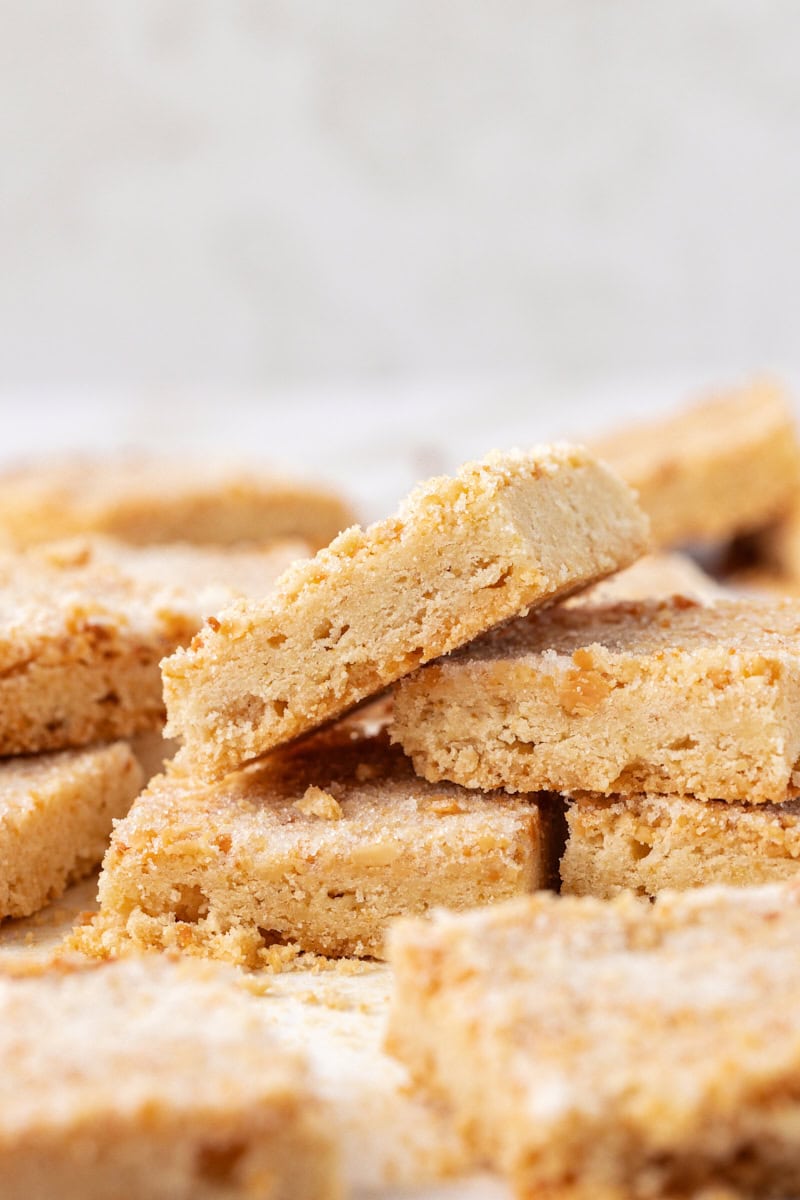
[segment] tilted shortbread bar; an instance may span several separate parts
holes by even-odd
[[[154,551],[80,539],[15,553],[0,554],[0,755],[52,750],[135,734],[162,727],[164,711],[159,663],[164,656],[190,640],[214,608],[250,591],[262,596],[304,547],[296,542],[277,545],[274,550],[239,554],[193,548]]]
[[[712,888],[682,893],[664,893],[650,906],[629,895],[608,901],[545,894],[469,914],[436,914],[432,920],[401,922],[391,935],[390,952],[396,987],[389,1024],[389,1048],[406,1062],[414,1077],[449,1103],[458,1126],[487,1159],[510,1176],[520,1197],[562,1197],[576,1200],[653,1200],[701,1193],[704,1185],[729,1186],[747,1197],[796,1195],[800,1189],[800,1016],[791,998],[800,984],[800,892],[791,884],[758,888]]]
[[[190,646],[162,664],[169,734],[183,739],[185,760],[212,779],[340,714],[421,664],[449,651],[509,617],[574,590],[633,561],[645,548],[646,524],[627,487],[580,449],[563,446],[493,456],[462,468],[454,478],[437,478],[415,489],[395,517],[362,530],[355,526],[313,559],[286,573],[270,600],[233,605],[206,626]]]
[[[73,458],[32,463],[0,473],[0,537],[19,547],[85,533],[104,534],[137,544],[185,542],[225,545],[241,542],[263,543],[283,537],[302,537],[318,549],[355,520],[351,507],[333,490],[247,468],[218,463],[185,464],[172,459],[141,457]]]
[[[137,961],[26,972],[19,977],[0,974],[0,1175],[4,1200],[111,1200],[341,1200],[336,1154],[328,1131],[332,1122],[312,1092],[303,1063],[277,1043],[259,998],[247,992],[232,971],[200,963],[176,963],[151,957]]]
[[[176,769],[153,781],[114,832],[100,880],[101,911],[93,927],[79,931],[77,945],[95,954],[124,953],[128,950],[173,947],[256,965],[271,959],[264,953],[277,943],[290,943],[306,951],[335,955],[381,955],[386,925],[396,915],[422,912],[439,903],[458,909],[488,903],[546,885],[558,852],[551,837],[548,812],[531,799],[478,795],[450,785],[432,787],[416,778],[407,759],[381,733],[368,737],[353,727],[320,734],[219,783],[205,786]]]
[[[647,897],[668,888],[681,890],[711,884],[754,885],[787,879],[800,873],[800,802],[754,806],[673,796],[647,795],[603,797],[582,794],[570,805],[567,815],[569,836],[561,867],[562,891],[574,894],[610,897],[627,888]]]
[[[790,601],[730,600],[704,606],[680,597],[668,600],[553,609],[509,623],[453,657],[428,666],[396,687],[392,733],[412,757],[419,773],[429,780],[448,779],[470,787],[610,793],[661,792],[753,803],[781,802],[796,794],[800,735],[800,607]]]
[[[673,416],[654,420],[592,442],[592,449],[637,490],[642,506],[651,518],[654,544],[671,545],[699,540],[720,539],[757,529],[789,509],[800,485],[800,458],[791,404],[779,389],[765,383],[726,393]]]
[[[8,759],[0,763],[0,918],[28,916],[62,894],[68,885],[89,873],[103,859],[114,819],[124,816],[142,784],[142,770],[126,742],[74,751]]]

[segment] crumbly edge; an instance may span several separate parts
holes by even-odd
[[[126,743],[118,743],[93,751],[88,751],[69,762],[67,779],[37,780],[30,785],[38,803],[20,814],[9,811],[5,821],[0,817],[0,917],[28,917],[63,894],[67,887],[88,875],[101,861],[111,832],[113,820],[124,816],[141,787],[143,776],[138,762]]]
[[[88,662],[67,658],[59,665],[45,666],[32,662],[21,671],[0,679],[0,711],[5,714],[0,731],[0,754],[7,755],[50,751],[113,740],[159,729],[165,719],[158,664],[163,647],[135,644],[118,648],[113,657],[100,653]]]
[[[504,788],[511,792],[587,790],[605,794],[655,791],[756,804],[782,802],[797,794],[800,747],[800,715],[800,673],[752,654],[750,666],[719,653],[673,655],[665,662],[660,656],[615,656],[590,646],[568,657],[549,653],[511,661],[453,660],[425,668],[397,686],[391,736],[413,760],[416,772],[432,783],[445,779],[469,788]]]
[[[450,650],[536,601],[551,600],[634,559],[644,547],[646,526],[625,487],[590,461],[579,483],[585,494],[599,487],[616,516],[607,546],[600,546],[596,527],[604,519],[595,512],[571,516],[586,557],[581,570],[569,571],[559,556],[558,576],[551,579],[526,544],[525,519],[512,506],[521,504],[521,489],[556,477],[561,458],[545,472],[520,455],[509,478],[496,476],[481,468],[436,485],[413,495],[409,510],[419,514],[419,526],[396,519],[366,531],[350,530],[312,561],[290,568],[269,604],[232,606],[198,636],[188,650],[176,653],[162,665],[169,718],[167,731],[181,734],[186,744],[185,760],[212,779],[341,712],[425,661]],[[254,659],[270,666],[270,698],[262,696],[264,674],[250,681],[246,667]],[[419,572],[419,560],[429,554],[436,567],[429,580],[440,579],[434,591]],[[464,515],[479,534],[464,546]],[[387,610],[396,614],[395,626],[389,632],[381,622]],[[326,617],[338,591],[337,620]],[[498,507],[499,492],[507,493],[508,512]],[[304,664],[302,687],[294,678],[299,662]],[[359,605],[351,600],[356,582]],[[439,562],[447,550],[447,569]],[[374,588],[361,591],[373,577]]]
[[[797,803],[756,808],[713,801],[707,802],[687,798],[633,797],[608,800],[587,797],[570,806],[567,813],[568,838],[561,864],[562,892],[569,894],[610,898],[627,889],[649,898],[666,889],[685,889],[716,884],[751,886],[790,879],[800,873],[800,820]]]
[[[175,849],[158,859],[160,835],[157,825],[142,844],[129,848],[125,823],[117,827],[100,882],[101,913],[72,937],[71,948],[100,957],[123,955],[131,950],[171,949],[223,958],[254,969],[283,967],[302,953],[352,957],[383,958],[385,930],[391,919],[400,914],[420,913],[440,904],[461,909],[492,903],[547,885],[558,847],[537,806],[520,806],[487,846],[485,834],[466,835],[449,849],[438,836],[429,860],[424,846],[415,854],[386,860],[372,838],[357,846],[319,850],[319,870],[309,872],[300,860],[292,873],[292,855],[284,852],[275,860],[281,876],[271,880],[258,861],[238,867],[234,877],[227,874],[225,850],[219,848],[216,861],[202,861],[188,841],[181,855]]]

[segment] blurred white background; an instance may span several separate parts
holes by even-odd
[[[413,477],[493,446],[594,429],[619,417],[681,402],[701,390],[765,371],[800,381],[796,332],[800,310],[800,5],[789,0],[676,0],[665,6],[630,0],[403,0],[74,0],[3,0],[0,45],[0,384],[4,457],[42,448],[139,444],[246,452],[339,477],[377,509],[391,503]]]

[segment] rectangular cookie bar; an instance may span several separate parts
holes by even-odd
[[[656,419],[592,442],[591,448],[638,492],[640,503],[651,518],[653,543],[662,546],[727,538],[759,528],[789,508],[800,484],[800,459],[792,409],[787,397],[774,385],[760,384],[725,393],[671,417]]]
[[[303,1061],[277,1043],[264,1012],[264,999],[248,993],[231,971],[200,964],[150,959],[0,976],[0,1173],[3,1200],[111,1200],[342,1200],[337,1158],[328,1130],[330,1118],[312,1092]]]
[[[161,728],[164,715],[159,661],[177,647],[188,643],[211,611],[244,594],[264,595],[305,545],[295,542],[248,554],[182,547],[174,551],[142,549],[80,539],[0,556],[0,756],[79,746]]]
[[[650,906],[627,894],[611,901],[541,894],[481,911],[398,923],[389,942],[396,987],[389,1019],[389,1047],[410,1069],[414,1077],[448,1104],[459,1128],[491,1164],[509,1176],[519,1197],[561,1197],[577,1200],[661,1200],[705,1192],[704,1185],[727,1186],[749,1198],[797,1195],[800,1189],[800,1019],[791,997],[800,981],[800,891],[792,884],[755,888],[712,888],[662,895]]]
[[[209,778],[218,778],[271,749],[335,717],[427,661],[449,651],[515,614],[567,594],[632,562],[645,548],[647,528],[628,488],[581,449],[564,446],[494,455],[463,467],[454,478],[437,478],[416,488],[395,517],[366,529],[351,528],[313,559],[286,573],[274,595],[265,601],[235,604],[209,623],[188,647],[162,664],[169,735],[182,738],[186,762]]]
[[[610,603],[619,600],[663,599],[676,595],[687,597],[703,603],[713,603],[717,600],[731,597],[730,589],[719,584],[687,555],[677,552],[663,552],[645,555],[630,566],[568,599],[565,603],[571,607],[578,606],[584,607]]]
[[[485,904],[538,888],[550,880],[555,852],[547,816],[534,799],[480,795],[449,785],[433,787],[416,778],[407,760],[382,732],[369,737],[347,728],[318,735],[216,784],[204,785],[176,768],[152,782],[114,832],[99,884],[101,911],[95,926],[80,932],[78,946],[94,954],[123,953],[128,949],[177,948],[257,966],[269,960],[270,947],[284,943],[325,955],[381,956],[386,925],[396,915],[421,912],[440,903],[456,909]]]
[[[555,608],[511,622],[456,655],[425,667],[396,687],[392,734],[414,761],[417,771],[429,781],[448,779],[468,787],[615,793],[657,792],[752,803],[783,802],[797,793],[800,746],[800,608],[791,601],[727,600],[708,606],[679,597],[584,608]]]
[[[243,542],[263,543],[286,537],[302,537],[317,549],[356,520],[348,503],[331,488],[277,476],[273,473],[221,463],[195,463],[140,456],[99,459],[79,457],[29,463],[0,472],[0,538],[20,547],[80,534],[99,533],[137,544],[185,542],[225,545]]]
[[[788,879],[800,872],[800,802],[792,801],[779,805],[744,805],[682,797],[645,794],[604,798],[592,795],[578,796],[567,810],[568,842],[561,866],[562,892],[608,898],[627,888],[645,897],[668,888],[683,890],[709,884],[753,885]]]
[[[129,746],[123,742],[75,751],[9,759],[0,763],[0,918],[28,916],[62,894],[68,885],[88,874],[103,858],[114,819],[124,816],[141,787],[143,773]]]

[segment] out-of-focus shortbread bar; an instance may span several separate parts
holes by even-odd
[[[267,594],[279,575],[304,550],[304,543],[279,544],[269,551],[242,553],[182,547],[155,551],[78,539],[0,556],[0,756],[58,749],[160,729],[164,716],[159,660],[190,640],[210,613],[242,594]]]
[[[124,816],[142,784],[142,771],[130,748],[124,742],[106,746],[28,757],[13,758],[0,762],[0,918],[28,916],[62,894],[68,885],[88,874],[103,858],[114,819]]]
[[[455,477],[435,479],[417,487],[395,516],[365,530],[351,528],[311,560],[286,573],[273,596],[266,601],[235,604],[208,624],[191,645],[162,664],[169,734],[183,739],[185,757],[194,770],[216,779],[257,756],[342,713],[425,662],[458,647],[507,618],[571,592],[632,562],[644,550],[648,527],[628,488],[579,447],[560,446],[500,454],[462,467]]]
[[[436,914],[432,921],[404,921],[393,931],[389,953],[395,972],[395,991],[389,1025],[389,1048],[407,1064],[415,1078],[443,1098],[477,1151],[510,1177],[519,1197],[563,1197],[572,1200],[669,1200],[729,1187],[748,1198],[797,1195],[800,1186],[800,1018],[791,999],[800,983],[800,894],[792,884],[758,888],[712,888],[682,893],[664,893],[650,906],[629,895],[608,901],[545,894],[470,914]]]
[[[559,852],[551,840],[547,806],[529,798],[478,795],[450,785],[433,787],[415,777],[410,764],[383,733],[364,737],[354,728],[321,733],[219,783],[205,786],[175,769],[152,782],[114,832],[99,884],[101,911],[93,927],[79,931],[78,946],[100,956],[156,948],[176,948],[257,966],[271,958],[266,952],[277,942],[328,955],[382,956],[385,927],[394,916],[423,912],[435,905],[463,908],[494,902],[545,885]]]
[[[730,590],[719,584],[687,555],[676,552],[662,552],[643,556],[629,567],[582,591],[564,602],[571,607],[578,606],[583,607],[623,600],[663,599],[679,595],[708,604],[732,595]]]
[[[226,545],[242,542],[262,543],[286,537],[305,538],[316,550],[355,520],[351,507],[332,489],[250,469],[215,463],[184,464],[180,461],[146,457],[119,458],[72,458],[27,464],[0,473],[0,537],[18,547],[91,532],[138,544],[185,542]]]
[[[705,606],[678,596],[669,600],[552,609],[511,622],[454,656],[420,670],[396,688],[392,731],[423,777],[431,781],[448,779],[468,787],[613,793],[660,792],[753,803],[783,802],[797,793],[800,746],[800,606],[790,601],[729,600]]]
[[[760,384],[725,393],[678,414],[638,425],[593,442],[591,448],[637,490],[641,504],[651,518],[653,543],[663,546],[731,537],[736,534],[756,530],[789,509],[800,485],[800,457],[790,401],[777,387]]]
[[[208,964],[171,962],[151,957],[138,961],[0,975],[0,1174],[3,1200],[111,1200],[342,1200],[337,1157],[329,1131],[332,1121],[314,1095],[303,1062],[276,1042],[262,999],[247,992],[232,971]]]
[[[787,512],[776,521],[757,534],[752,547],[755,553],[757,562],[766,573],[774,572],[776,584],[785,586],[787,590],[800,590],[800,498],[800,487],[798,493]]]
[[[680,890],[711,884],[754,885],[787,879],[800,873],[800,802],[753,806],[679,796],[644,795],[604,797],[578,795],[568,809],[568,842],[561,866],[562,891],[573,894],[611,897],[628,888],[643,896],[652,896],[668,888]]]

